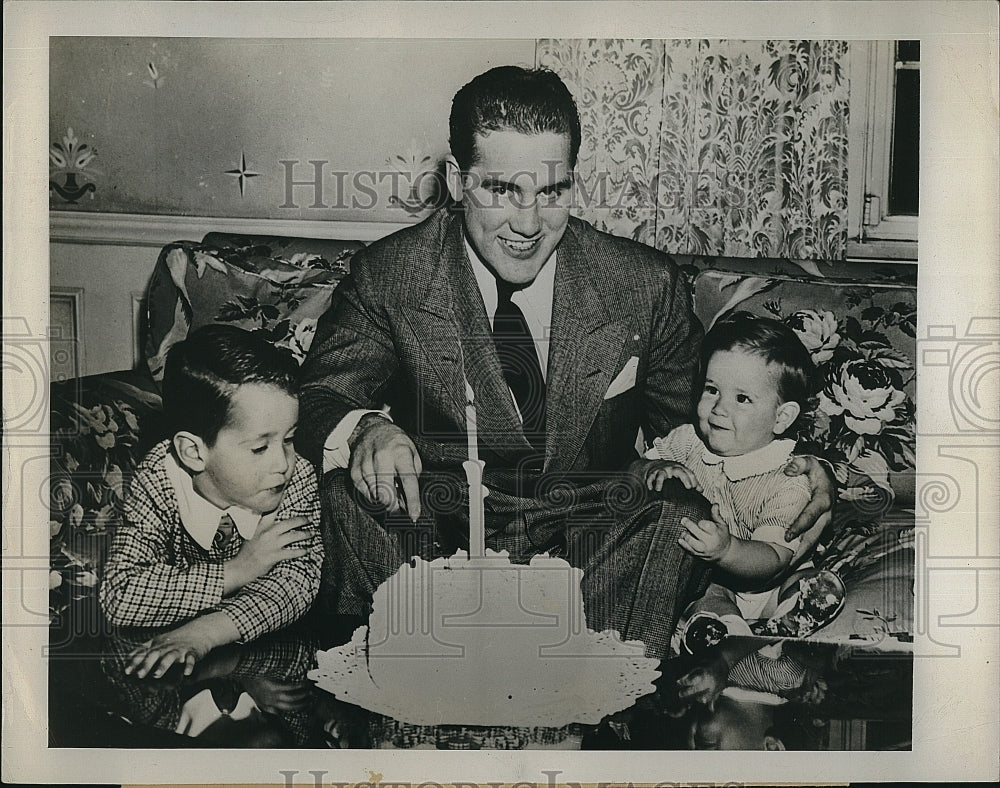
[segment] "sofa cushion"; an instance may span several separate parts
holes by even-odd
[[[695,311],[707,329],[724,314],[739,309],[785,321],[798,333],[817,366],[814,417],[803,438],[812,444],[811,449],[832,461],[842,486],[841,497],[852,517],[873,520],[884,514],[891,501],[904,505],[912,504],[914,483],[915,397],[916,274],[914,266],[727,259],[675,258],[693,278]],[[858,487],[856,483],[869,478],[876,484]]]
[[[193,330],[208,323],[230,323],[261,334],[275,345],[288,348],[301,363],[312,340],[317,320],[329,306],[336,286],[349,270],[349,258],[361,244],[354,242],[316,242],[322,245],[334,243],[342,247],[333,260],[310,250],[309,242],[298,249],[288,243],[279,246],[280,240],[256,236],[210,236],[231,245],[182,241],[165,246],[159,256],[148,289],[148,333],[145,356],[150,372],[157,382],[161,381],[167,350]]]
[[[202,244],[208,246],[242,249],[253,248],[264,256],[287,260],[315,259],[324,261],[312,266],[331,268],[339,263],[346,263],[356,251],[364,246],[360,241],[352,240],[325,239],[255,234],[237,234],[218,232],[209,232],[202,238]]]

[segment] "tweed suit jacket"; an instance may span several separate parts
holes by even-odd
[[[351,409],[390,406],[391,418],[415,440],[425,470],[458,470],[467,456],[465,379],[471,384],[475,397],[481,453],[489,486],[490,469],[515,468],[530,451],[496,354],[487,313],[465,250],[462,214],[443,209],[421,223],[388,236],[354,255],[351,275],[338,288],[332,306],[318,323],[316,336],[302,369],[300,453],[320,465],[325,439]],[[689,420],[692,383],[703,329],[692,311],[688,290],[675,265],[663,254],[647,246],[601,232],[572,217],[558,247],[546,385],[546,453],[542,471],[584,482],[624,469],[636,458],[635,443],[639,426],[648,440]]]

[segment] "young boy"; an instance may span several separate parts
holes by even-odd
[[[242,329],[212,324],[170,349],[163,381],[163,406],[173,437],[155,446],[138,467],[125,500],[125,522],[115,535],[99,595],[104,613],[114,626],[179,626],[135,648],[126,672],[159,677],[174,663],[183,663],[186,676],[209,650],[230,642],[246,642],[291,623],[307,610],[318,591],[323,549],[318,531],[320,513],[314,469],[292,447],[298,415],[297,366],[290,356]]]
[[[739,313],[717,323],[706,335],[702,351],[703,386],[696,408],[696,425],[682,425],[654,442],[646,457],[645,477],[648,488],[660,491],[666,478],[678,478],[687,488],[699,490],[712,505],[712,520],[681,520],[687,532],[678,541],[684,549],[714,565],[713,581],[697,608],[721,614],[731,631],[750,632],[743,621],[761,617],[776,588],[778,579],[791,562],[800,540],[784,542],[785,531],[811,498],[808,483],[802,476],[785,476],[784,469],[796,444],[794,439],[781,437],[794,434],[795,423],[807,406],[813,367],[809,353],[791,329],[775,320]]]

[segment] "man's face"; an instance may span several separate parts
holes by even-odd
[[[530,284],[554,251],[566,229],[572,190],[572,173],[569,135],[553,133],[525,134],[510,129],[475,135],[477,159],[466,173],[461,173],[454,159],[448,158],[448,183],[451,196],[462,203],[466,230],[469,241],[483,262],[501,279],[514,284]]]

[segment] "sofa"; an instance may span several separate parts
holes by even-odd
[[[847,601],[835,620],[812,637],[876,648],[906,648],[913,635],[913,561],[914,378],[916,267],[908,264],[879,265],[673,255],[690,284],[696,311],[706,328],[730,310],[743,309],[785,320],[797,331],[819,367],[815,414],[803,438],[815,453],[829,459],[839,482],[839,503],[812,560],[818,566],[835,569],[847,587]],[[147,450],[166,436],[158,388],[168,347],[205,322],[226,322],[253,330],[302,359],[309,347],[318,317],[324,312],[361,242],[213,233],[198,241],[180,241],[166,245],[157,256],[148,287],[144,362],[136,368],[53,383],[51,388],[50,611],[54,642],[82,638],[79,621],[88,621],[87,634],[99,635],[103,626],[94,593],[112,536],[121,521],[122,503],[130,475]]]

